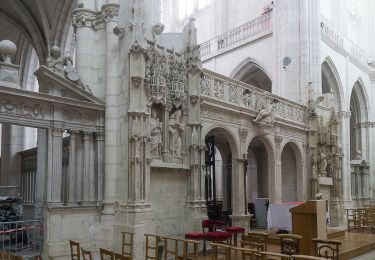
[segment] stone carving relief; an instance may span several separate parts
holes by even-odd
[[[278,100],[274,99],[270,102],[265,103],[261,108],[260,108],[256,117],[253,121],[255,123],[257,123],[265,125],[273,125],[274,123],[274,114],[273,112],[275,107],[278,102]]]
[[[154,108],[151,113],[150,124],[151,147],[150,150],[152,158],[156,158],[157,159],[161,158],[162,138],[162,124],[159,120],[159,118],[157,114],[157,112]]]
[[[73,68],[73,62],[70,56],[66,55],[62,55],[61,52],[60,48],[57,46],[53,46],[50,50],[50,55],[47,59],[47,66],[48,68],[64,77],[70,81],[76,84],[82,88],[84,90],[90,93],[92,93],[90,88],[86,84],[86,86],[83,85],[80,79],[78,72],[74,66]]]
[[[13,101],[5,99],[0,102],[0,109],[1,113],[5,113],[15,115],[19,115],[34,118],[41,119],[45,118],[45,116],[41,106],[38,104],[27,104],[23,102],[15,103],[13,99]]]
[[[172,153],[172,157],[175,158],[180,158],[181,156],[182,138],[182,134],[184,130],[184,127],[181,121],[182,112],[182,108],[180,105],[179,107],[175,107],[172,110],[170,114],[169,121],[169,138],[170,138],[169,142],[170,150]]]
[[[95,113],[90,112],[86,111],[81,111],[68,107],[67,107],[63,109],[64,116],[63,114],[65,120],[69,122],[84,123],[88,124],[92,124],[95,123],[96,119],[96,117]]]
[[[309,109],[309,124],[310,122],[309,140],[311,164],[312,196],[319,192],[319,177],[327,177],[332,178],[332,183],[331,196],[337,199],[341,199],[341,186],[342,164],[342,159],[343,155],[341,146],[338,141],[339,123],[336,110],[332,109],[331,116],[325,123],[323,116],[318,116],[317,111]]]
[[[158,49],[154,44],[148,48],[146,55],[147,59],[145,78],[145,86],[149,101],[150,104],[160,104],[164,106],[169,110],[172,109],[173,104],[180,103],[185,109],[187,106],[187,73],[186,62],[181,55],[179,55],[174,52],[169,52],[165,50]]]

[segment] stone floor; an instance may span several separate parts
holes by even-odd
[[[356,257],[350,259],[354,260],[375,260],[375,250],[371,251],[363,255]]]

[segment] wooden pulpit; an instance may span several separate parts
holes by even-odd
[[[327,239],[326,214],[326,200],[310,200],[289,210],[292,215],[292,233],[298,235],[302,236],[302,238],[300,246],[301,254],[310,255],[314,255],[314,246],[312,240],[314,238]]]

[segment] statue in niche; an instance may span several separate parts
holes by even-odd
[[[70,56],[66,55],[62,56],[60,48],[58,46],[54,45],[50,50],[50,55],[47,59],[47,67],[57,73],[64,76],[65,78],[81,87],[84,90],[90,93],[92,93],[91,89],[86,85],[85,87],[81,81],[78,72],[74,66],[73,68],[73,62]]]
[[[181,144],[182,146],[181,137],[183,130],[184,132],[183,126],[181,122],[182,111],[182,107],[180,106],[174,106],[170,114],[169,123],[169,132],[170,138],[169,142],[170,146],[170,149],[173,155],[173,157],[181,157]]]
[[[156,158],[160,158],[161,157],[162,137],[162,124],[157,116],[157,112],[153,109],[151,113],[150,126],[151,144],[151,148],[150,150],[152,157]]]
[[[272,125],[274,122],[274,118],[273,111],[275,107],[275,106],[278,102],[278,100],[274,99],[269,103],[267,103],[262,106],[253,122],[258,123],[269,125]]]
[[[319,171],[320,169],[320,175],[323,176],[326,174],[327,162],[327,156],[324,148],[323,146],[320,150],[319,155],[320,167]]]
[[[311,157],[311,161],[312,171],[311,176],[312,174],[312,179],[316,179],[318,178],[317,169],[317,160],[316,155],[314,152]]]
[[[327,161],[327,168],[326,166],[327,177],[331,177],[334,178],[334,168],[333,163],[334,159],[333,156],[327,156],[329,157]]]
[[[343,146],[339,145],[337,151],[337,153],[334,158],[334,167],[335,171],[334,180],[334,197],[339,198],[341,198],[341,187],[342,169],[342,158],[343,156],[342,147]]]

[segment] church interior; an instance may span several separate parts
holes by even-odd
[[[33,0],[1,0],[0,10],[0,259],[23,259],[198,260],[267,260],[320,260],[375,260],[375,105],[375,12],[375,0]]]

